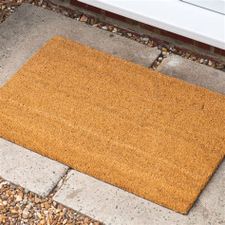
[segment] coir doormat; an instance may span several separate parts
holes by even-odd
[[[187,213],[223,158],[225,150],[225,97],[202,88],[188,84],[143,67],[106,54],[75,42],[60,37],[56,37],[51,40],[21,68],[11,80],[0,89],[0,136],[43,155],[63,163],[77,170],[119,187],[125,190],[181,213]]]

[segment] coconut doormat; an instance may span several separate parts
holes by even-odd
[[[56,37],[51,40],[32,57],[0,91],[0,136],[50,158],[66,164],[75,169],[130,192],[181,213],[187,213],[223,158],[225,150],[225,97],[220,95],[166,76],[146,68],[103,53],[80,44],[60,37]]]

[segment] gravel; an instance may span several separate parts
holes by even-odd
[[[18,186],[12,184],[0,178],[0,224],[3,225],[75,225],[101,225],[101,223],[93,220],[88,217],[81,214],[71,209],[67,208],[60,204],[52,200],[51,194],[48,198],[43,198]]]

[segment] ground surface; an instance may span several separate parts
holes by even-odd
[[[52,201],[53,208],[62,207],[53,202],[55,201],[107,224],[126,225],[150,225],[169,225],[173,224],[182,225],[216,225],[225,224],[225,164],[223,162],[213,177],[190,212],[187,216],[181,215],[107,184],[80,173],[56,162],[48,159],[0,138],[0,177],[27,189],[25,193],[31,196],[31,202],[34,195],[30,191],[37,193],[45,202]],[[109,27],[98,29],[94,26],[85,25],[88,19],[82,15],[78,18],[72,19],[45,9],[29,5],[22,5],[0,25],[0,86],[4,84],[30,56],[48,40],[55,35],[61,35],[109,53],[143,65],[147,67],[153,67],[167,75],[173,76],[221,93],[225,93],[225,73],[210,66],[191,61],[162,49],[152,47],[150,39],[142,39],[143,44],[138,41],[132,41],[133,35],[130,39],[123,37],[112,30],[108,32]],[[20,218],[14,214],[13,206],[17,209],[14,198],[18,195],[14,190],[24,190],[19,187],[7,183],[1,186],[1,196],[0,207],[5,212],[1,216],[7,219]],[[31,220],[36,218],[36,214],[39,209],[38,203],[32,203]],[[74,211],[70,212],[75,213],[73,224],[77,221],[76,217],[83,217]],[[4,202],[8,198],[4,196],[11,193],[11,200]],[[19,201],[22,206],[22,212],[27,203]],[[28,224],[30,223],[18,222],[18,224]],[[82,219],[81,224],[88,219]],[[66,213],[71,211],[65,208]],[[22,199],[18,196],[17,200]],[[92,222],[87,221],[90,225]]]

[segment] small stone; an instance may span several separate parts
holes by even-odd
[[[23,197],[23,193],[21,192],[15,197],[15,201],[18,202],[22,201]]]
[[[108,29],[107,26],[103,26],[101,27],[103,30],[107,30]]]
[[[160,62],[164,59],[161,57],[159,57],[158,60]]]
[[[0,223],[3,224],[5,223],[6,217],[6,216],[0,214]]]
[[[145,42],[148,42],[149,40],[149,38],[147,37],[142,37],[141,40]]]
[[[56,214],[59,214],[61,211],[61,209],[56,209]]]
[[[14,209],[12,209],[9,211],[13,214],[18,214],[18,211]]]
[[[29,218],[30,214],[28,209],[26,208],[25,208],[22,213],[22,217],[25,219]]]
[[[5,207],[7,205],[7,201],[3,201],[2,203]]]
[[[208,63],[209,66],[212,66],[213,64],[211,60],[209,60]]]
[[[187,58],[188,58],[192,55],[188,52],[186,52],[184,56]]]
[[[112,32],[114,28],[113,26],[109,25],[108,28],[109,31]]]
[[[112,31],[114,33],[116,33],[118,30],[115,26]]]
[[[80,18],[80,22],[87,22],[88,21],[88,17],[84,15],[83,14]]]
[[[43,219],[43,215],[42,217],[41,213],[37,212],[36,214],[39,219]]]
[[[166,51],[162,51],[162,56],[165,58],[168,54],[168,52]]]
[[[44,225],[46,223],[44,219],[40,221],[39,224],[40,225]]]
[[[9,185],[9,182],[5,181],[0,183],[0,188],[2,188],[4,186]]]
[[[201,65],[202,64],[204,63],[204,59],[201,58],[200,61]]]
[[[47,202],[44,203],[44,208],[47,209],[48,209],[52,206]]]
[[[35,196],[34,201],[36,203],[40,203],[41,201],[41,199],[39,197]]]

